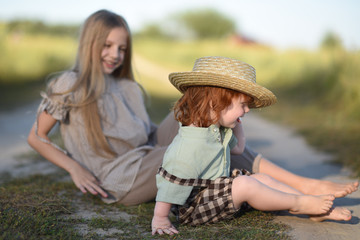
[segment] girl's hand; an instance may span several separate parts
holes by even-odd
[[[242,123],[237,123],[235,127],[232,129],[234,134],[238,141],[237,145],[234,146],[231,150],[231,154],[233,154],[238,155],[243,153],[245,146],[245,142],[246,142],[243,129],[242,127]]]
[[[103,197],[108,197],[107,193],[100,187],[100,184],[98,180],[87,170],[80,165],[76,164],[76,166],[70,171],[69,172],[73,181],[78,188],[84,193],[90,192],[90,193],[95,195],[99,194]]]
[[[172,225],[168,217],[166,217],[154,216],[152,220],[152,235],[154,235],[157,233],[161,235],[162,235],[165,233],[169,235],[173,235],[175,233],[177,234],[178,232],[176,228]]]

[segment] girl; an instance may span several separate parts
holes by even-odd
[[[192,72],[173,73],[169,75],[170,81],[183,95],[174,107],[175,117],[181,124],[178,134],[168,148],[156,177],[158,190],[152,223],[152,234],[159,233],[173,234],[178,232],[170,222],[168,216],[172,205],[177,206],[177,215],[180,223],[195,225],[214,222],[232,217],[241,207],[245,203],[259,210],[267,211],[286,210],[294,214],[307,214],[315,221],[321,221],[327,219],[350,220],[351,216],[350,211],[344,208],[332,208],[334,198],[333,194],[319,195],[305,195],[293,188],[265,174],[250,174],[245,171],[239,175],[239,171],[230,178],[230,154],[241,154],[245,146],[245,140],[241,124],[241,119],[250,109],[268,106],[276,102],[276,97],[267,89],[256,84],[255,69],[249,65],[238,60],[220,57],[204,57],[196,61]]]
[[[37,120],[31,130],[28,139],[29,144],[45,158],[69,172],[75,185],[84,193],[100,194],[106,203],[117,202],[127,205],[139,204],[154,199],[156,192],[155,173],[161,161],[166,148],[172,138],[166,130],[171,129],[171,125],[166,122],[159,127],[159,131],[155,131],[156,127],[150,120],[143,101],[141,88],[134,80],[131,64],[131,38],[130,31],[126,22],[121,16],[106,10],[100,10],[88,17],[82,28],[75,66],[50,82],[46,93],[42,93],[43,99],[38,110]],[[48,134],[58,121],[60,124],[60,131],[66,150],[62,149],[50,141]]]

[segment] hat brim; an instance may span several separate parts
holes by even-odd
[[[188,87],[193,86],[210,86],[221,87],[230,89],[238,91],[248,95],[252,97],[254,101],[248,106],[251,108],[257,108],[269,106],[277,102],[276,96],[268,89],[257,84],[241,78],[237,77],[227,76],[219,74],[206,72],[196,72],[176,72],[169,74],[169,80],[179,91],[183,93]]]

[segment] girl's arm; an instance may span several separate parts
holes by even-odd
[[[231,150],[231,154],[235,154],[238,155],[243,153],[245,146],[245,138],[243,130],[242,125],[241,123],[237,123],[237,125],[232,129],[234,134],[238,141],[237,145]]]
[[[168,216],[170,211],[171,205],[171,203],[163,202],[156,202],[153,219],[152,220],[152,235],[154,235],[157,233],[161,235],[165,233],[171,235],[175,234],[173,233],[178,233],[177,229],[174,227],[170,221]]]
[[[99,193],[102,197],[107,197],[107,195],[99,185],[99,183],[95,177],[87,170],[74,160],[50,144],[43,142],[36,136],[35,130],[36,122],[30,132],[28,138],[28,142],[31,147],[35,149],[38,153],[51,162],[60,167],[66,170],[70,174],[73,181],[78,188],[84,193],[89,192],[95,195]],[[50,115],[44,111],[39,115],[38,120],[38,135],[42,138],[49,140],[48,135],[50,131],[55,125],[57,121]]]

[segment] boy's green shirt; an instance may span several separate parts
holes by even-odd
[[[215,124],[207,128],[193,127],[186,127],[180,126],[179,131],[177,135],[169,146],[164,156],[162,167],[168,172],[178,177],[187,179],[192,178],[210,179],[213,180],[219,177],[230,175],[230,150],[237,144],[237,140],[230,128],[218,128]],[[169,182],[157,174],[156,179],[158,189],[156,201],[166,202],[174,204],[183,205],[186,201],[194,187],[188,186],[183,186]]]

